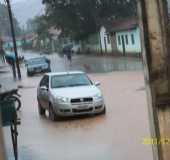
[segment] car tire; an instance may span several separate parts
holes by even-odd
[[[99,113],[96,114],[98,115],[105,115],[106,113],[106,107],[104,107],[104,109]]]
[[[44,108],[43,109],[41,105],[38,101],[38,109],[39,115],[43,116],[44,114],[45,116],[45,111],[46,111]]]
[[[49,110],[49,119],[52,121],[56,121],[57,119],[57,117],[51,104],[50,103]]]
[[[104,110],[100,113],[104,115],[106,114],[106,107],[104,107]]]

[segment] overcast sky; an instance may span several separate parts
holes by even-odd
[[[17,19],[21,27],[25,26],[27,21],[29,20],[27,19],[31,19],[35,17],[35,16],[42,15],[44,12],[44,6],[42,4],[42,0],[10,0],[13,13],[14,13],[14,15]],[[0,0],[0,2],[4,2],[4,0]]]
[[[12,5],[11,4],[13,12],[15,16],[19,22],[21,26],[24,26],[26,24],[27,20],[32,18],[36,16],[37,15],[41,15],[44,11],[44,6],[42,4],[42,0],[10,0]],[[170,10],[170,0],[167,0],[169,4],[169,12]],[[4,3],[5,0],[0,0],[1,3]]]

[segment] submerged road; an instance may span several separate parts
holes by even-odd
[[[36,89],[35,87],[38,83],[40,77],[26,79],[23,83],[30,87],[21,90],[23,105],[20,114],[22,122],[21,126],[19,128],[19,151],[20,159],[25,160],[32,160],[36,159],[41,160],[50,160],[54,159],[67,160],[112,160],[114,159],[119,160],[151,160],[152,158],[151,146],[142,145],[143,138],[150,136],[149,135],[149,124],[148,120],[146,99],[145,90],[143,90],[144,83],[143,82],[143,76],[141,72],[112,72],[114,73],[96,75],[91,73],[90,77],[95,81],[100,81],[107,107],[107,111],[106,116],[88,117],[80,119],[52,122],[48,119],[48,116],[43,118],[39,117],[38,112],[36,98]],[[4,129],[8,153],[10,160],[12,160],[12,151],[9,131],[9,127]]]
[[[151,146],[142,144],[143,143],[143,139],[150,136],[146,96],[144,85],[143,71],[126,71],[118,72],[118,71],[107,73],[90,73],[89,75],[93,81],[100,81],[102,90],[104,95],[107,109],[106,115],[90,117],[79,118],[53,122],[48,119],[48,112],[45,117],[39,117],[36,98],[36,88],[40,80],[41,75],[29,78],[26,77],[24,67],[22,70],[24,77],[21,83],[25,87],[20,90],[22,97],[22,108],[19,113],[22,123],[19,127],[19,160],[52,160],[56,159],[61,160],[133,160],[153,160]],[[7,151],[9,160],[13,160],[11,140],[9,129],[7,126],[4,130]],[[55,65],[52,61],[53,65]]]

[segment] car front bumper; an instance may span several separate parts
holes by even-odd
[[[37,73],[46,72],[50,71],[50,68],[43,68],[39,67],[39,68],[28,69],[28,72],[31,73]]]
[[[54,110],[56,114],[56,115],[64,117],[66,117],[80,115],[97,114],[98,114],[104,111],[105,107],[105,105],[103,101],[98,101],[100,102],[87,103],[71,104],[57,104],[52,106],[54,106]]]

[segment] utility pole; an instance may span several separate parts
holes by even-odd
[[[19,63],[18,55],[16,41],[14,28],[13,21],[12,13],[11,8],[10,1],[8,0],[6,0],[8,9],[9,16],[11,27],[11,32],[13,41],[13,45],[16,59],[16,65],[17,69],[18,79],[21,80],[21,73]]]
[[[138,5],[140,21],[140,25],[143,45],[143,54],[144,70],[146,86],[148,99],[148,103],[150,122],[151,134],[153,139],[155,139],[155,143],[152,145],[153,149],[154,160],[170,160],[170,51],[168,45],[169,40],[168,33],[168,11],[167,0],[139,0]]]

